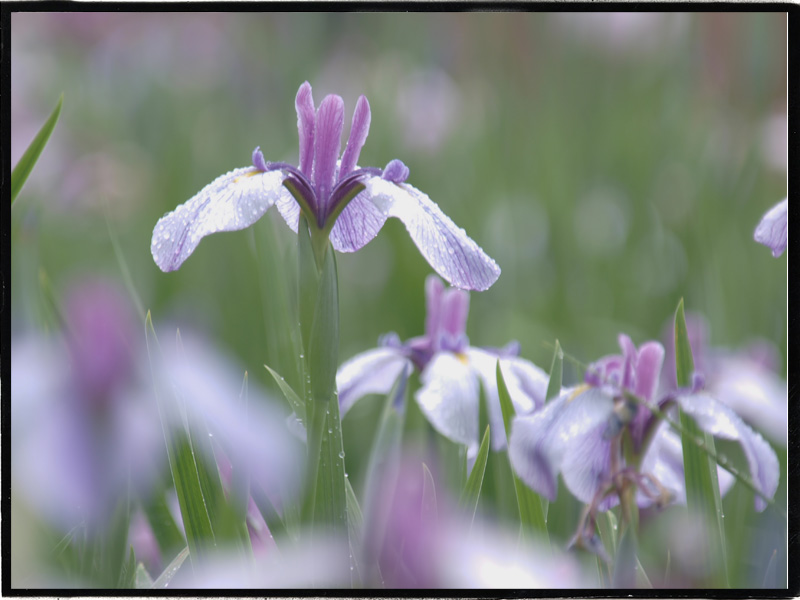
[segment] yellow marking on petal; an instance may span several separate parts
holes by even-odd
[[[240,179],[248,177],[251,177],[260,173],[262,172],[257,169],[252,171],[245,174],[239,176],[239,177],[235,178],[233,183],[237,183]]]
[[[578,386],[568,398],[565,403],[568,403],[572,401],[579,395],[589,390],[591,386],[585,383]]]
[[[455,353],[455,355],[458,359],[463,365],[468,366],[468,357],[463,353]]]

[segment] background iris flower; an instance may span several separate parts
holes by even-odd
[[[321,232],[339,252],[355,252],[375,237],[388,217],[396,217],[404,223],[413,241],[434,269],[452,284],[465,289],[486,290],[498,278],[500,269],[466,233],[455,225],[424,193],[404,183],[410,171],[400,160],[391,160],[383,170],[372,167],[359,168],[356,164],[369,130],[371,115],[367,97],[359,96],[346,149],[338,162],[344,119],[344,102],[340,96],[327,95],[315,112],[310,83],[301,84],[296,97],[300,146],[299,166],[266,162],[258,147],[252,154],[253,166],[236,169],[219,177],[188,201],[160,219],[153,232],[151,250],[154,260],[163,271],[177,270],[205,236],[218,232],[244,229],[257,222],[274,203],[290,228],[297,232],[301,210],[314,231]]]
[[[493,450],[501,450],[507,446],[497,388],[496,369],[498,360],[517,414],[530,413],[544,404],[549,376],[533,363],[518,357],[519,346],[513,342],[502,349],[470,347],[466,331],[469,303],[469,293],[453,288],[445,289],[440,279],[432,275],[427,278],[425,288],[427,314],[425,324],[425,334],[402,343],[395,333],[384,336],[378,348],[359,354],[343,364],[336,373],[341,415],[345,414],[356,401],[368,394],[387,394],[404,369],[412,365],[419,371],[422,386],[414,396],[429,421],[441,434],[455,442],[466,445],[469,457],[474,457],[478,450],[479,402],[481,385],[486,395]]]
[[[770,248],[774,257],[780,256],[786,249],[788,242],[788,198],[785,198],[767,212],[759,223],[754,233],[754,240]]]

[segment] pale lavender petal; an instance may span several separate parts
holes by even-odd
[[[296,233],[298,232],[299,218],[301,211],[300,205],[287,189],[283,186],[280,196],[275,204],[278,211],[288,226]]]
[[[376,236],[385,222],[387,217],[368,199],[366,195],[362,192],[350,201],[342,211],[332,228],[329,238],[334,248],[340,252],[354,252],[360,249]]]
[[[156,263],[163,272],[174,271],[191,255],[203,237],[217,232],[241,230],[255,223],[281,197],[283,174],[280,170],[261,172],[253,166],[237,169],[219,177],[189,200],[161,218],[154,229],[151,244],[151,252]]]
[[[338,177],[340,181],[353,170],[358,160],[360,152],[365,142],[368,135],[371,117],[369,104],[366,97],[361,95],[358,100],[354,112],[348,141],[342,159]]]
[[[312,175],[312,170],[314,155],[315,117],[316,113],[313,100],[311,85],[306,81],[300,87],[296,96],[295,102],[298,121],[299,146],[300,150],[299,163],[300,171],[310,179]]]
[[[442,331],[456,339],[466,334],[466,324],[469,312],[469,294],[465,290],[454,288],[445,291],[442,301],[442,319],[441,323]]]
[[[479,389],[478,381],[470,367],[456,355],[448,352],[442,352],[434,356],[421,375],[420,379],[422,386],[417,392],[415,397],[422,411],[435,429],[450,440],[467,446],[468,457],[475,457],[478,449]]]
[[[755,230],[754,237],[755,241],[767,246],[771,249],[774,257],[778,257],[785,251],[788,241],[788,197],[768,211],[764,216]]]
[[[369,394],[375,394],[384,395],[388,394],[405,367],[412,363],[398,349],[387,347],[380,347],[357,355],[344,363],[337,372],[336,381],[339,396],[340,414],[342,418],[356,401]]]
[[[437,275],[427,275],[425,283],[426,315],[425,326],[425,335],[431,343],[437,338],[439,331],[442,318],[442,297],[444,293],[444,285]]]
[[[729,359],[721,363],[720,369],[715,375],[713,390],[714,397],[732,409],[746,421],[781,445],[786,447],[788,439],[788,395],[787,384],[773,373],[750,360],[738,359]]]
[[[260,152],[260,147],[256,147],[252,155],[253,166],[260,171],[267,171],[268,167],[261,151]]]
[[[548,381],[547,374],[529,361],[515,357],[500,358],[500,367],[515,411],[518,415],[530,413],[543,405]],[[470,347],[465,351],[470,365],[479,376],[487,398],[488,416],[491,429],[492,448],[497,452],[506,448],[506,435],[497,386],[496,368],[499,357],[480,348]]]
[[[591,502],[595,489],[588,495],[588,491],[599,479],[601,474],[599,467],[601,457],[588,469],[580,468],[579,457],[585,455],[586,436],[600,437],[608,419],[613,411],[613,400],[595,387],[581,393],[580,389],[566,390],[556,399],[548,403],[542,409],[526,415],[517,416],[513,421],[509,450],[512,466],[519,477],[534,490],[552,501],[556,499],[558,473],[564,470],[565,481],[573,494],[584,502]]]
[[[621,386],[625,389],[631,389],[633,386],[634,371],[637,361],[637,350],[630,337],[621,333],[618,337],[618,341],[623,353],[622,375]]]
[[[771,498],[777,489],[779,476],[779,464],[776,454],[762,436],[748,427],[733,410],[706,394],[701,393],[692,395],[678,397],[678,402],[685,413],[694,418],[700,428],[713,436],[739,442],[747,459],[751,476],[755,484],[764,495]],[[766,503],[760,496],[755,495],[755,509],[760,512],[766,507]]]
[[[316,195],[321,205],[319,208],[324,218],[327,210],[326,204],[334,185],[334,179],[341,143],[341,138],[344,121],[344,103],[342,98],[336,95],[328,95],[323,100],[317,112],[314,146],[314,170],[313,178]]]
[[[639,348],[636,368],[634,393],[641,398],[649,401],[653,399],[659,380],[659,376],[664,360],[665,352],[663,347],[660,343],[652,341],[644,344]]]
[[[585,503],[590,503],[600,488],[609,483],[611,447],[610,441],[605,439],[603,434],[606,427],[606,420],[599,426],[589,430],[572,441],[569,448],[565,454],[561,468],[562,476],[566,486],[575,497]],[[608,497],[599,504],[599,510],[607,510],[615,501]]]
[[[499,278],[500,269],[493,259],[486,255],[481,248],[447,217],[429,197],[408,184],[395,184],[378,177],[371,177],[365,181],[367,197],[388,217],[398,218],[404,223],[415,244],[437,273],[454,286],[464,289],[480,291],[487,289]]]

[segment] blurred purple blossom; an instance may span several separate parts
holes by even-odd
[[[788,242],[788,198],[785,198],[766,213],[758,225],[754,233],[754,240],[770,248],[774,257],[778,257],[786,250]]]
[[[357,400],[368,394],[387,394],[404,368],[413,365],[421,374],[422,387],[415,394],[418,404],[432,425],[444,436],[468,447],[468,456],[474,456],[478,450],[479,402],[481,385],[487,397],[492,446],[496,451],[505,448],[506,440],[496,381],[496,368],[498,360],[513,403],[518,414],[528,413],[544,405],[548,375],[532,363],[518,357],[519,347],[514,341],[502,349],[489,349],[470,346],[466,331],[469,303],[469,293],[455,288],[445,289],[438,277],[430,274],[425,285],[427,313],[425,325],[425,334],[402,343],[394,333],[384,336],[379,347],[357,355],[342,365],[336,375],[342,417]]]
[[[678,500],[685,498],[682,454],[679,436],[646,408],[626,398],[625,393],[632,393],[642,400],[669,412],[673,421],[675,404],[695,420],[701,429],[717,437],[739,442],[744,452],[754,484],[767,497],[773,497],[778,484],[779,466],[775,453],[762,437],[747,426],[733,410],[701,390],[701,378],[696,378],[692,389],[680,389],[659,398],[657,394],[660,373],[664,358],[664,348],[656,341],[647,342],[637,349],[627,336],[619,335],[622,354],[604,357],[586,369],[585,385],[566,391],[539,411],[514,418],[509,452],[514,470],[530,487],[552,501],[556,498],[558,473],[562,474],[566,486],[577,499],[605,511],[618,501],[612,492],[614,478],[620,473],[634,480],[639,490],[638,500],[641,505],[662,504],[671,497]],[[625,427],[629,427],[634,454],[643,455],[640,473],[625,466],[619,437]],[[760,496],[755,497],[756,510],[762,511],[767,505]],[[723,474],[721,486],[723,493],[727,483]]]
[[[193,252],[203,237],[218,232],[244,229],[259,220],[274,203],[292,230],[297,231],[301,210],[311,226],[324,232],[338,252],[355,252],[375,237],[389,217],[400,218],[420,251],[436,271],[453,284],[466,289],[484,290],[493,284],[501,272],[496,263],[422,192],[405,183],[410,171],[400,160],[391,160],[383,170],[372,167],[358,167],[356,163],[369,131],[371,115],[367,98],[361,95],[357,102],[347,145],[338,162],[344,119],[344,103],[341,97],[329,94],[315,110],[310,84],[306,82],[300,86],[296,98],[300,152],[299,166],[266,162],[258,147],[252,154],[252,167],[239,168],[219,177],[188,201],[160,219],[153,232],[151,250],[155,263],[164,271],[175,271]]]

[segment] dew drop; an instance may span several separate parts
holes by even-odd
[[[344,451],[340,451],[339,455],[338,453],[339,458],[343,459],[345,457],[345,453]]]

